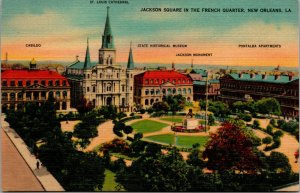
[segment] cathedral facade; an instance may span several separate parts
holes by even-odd
[[[134,78],[135,72],[131,46],[130,49],[127,68],[121,66],[116,63],[116,51],[114,43],[114,39],[110,24],[109,13],[109,9],[108,7],[104,32],[102,36],[102,45],[98,53],[98,60],[97,64],[91,62],[88,40],[84,63],[76,62],[68,67],[67,72],[67,77],[72,77],[72,75],[76,75],[77,79],[70,81],[76,82],[80,89],[75,89],[72,94],[74,96],[81,96],[92,103],[96,107],[111,105],[118,107],[120,111],[124,111],[129,112],[133,111],[134,106],[133,101],[133,94]],[[83,68],[76,71],[76,67]],[[79,95],[74,92],[80,92],[83,93]],[[73,104],[74,108],[77,104]]]

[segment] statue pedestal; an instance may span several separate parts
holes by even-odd
[[[183,124],[186,129],[193,129],[197,128],[199,124],[197,119],[191,118],[186,118],[188,119],[184,119],[184,124]]]

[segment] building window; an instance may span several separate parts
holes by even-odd
[[[149,100],[147,99],[145,99],[145,105],[149,105]]]
[[[42,80],[41,83],[44,87],[46,84],[45,80]]]
[[[151,79],[150,82],[150,84],[153,84],[153,79]]]
[[[7,93],[2,93],[2,99],[3,101],[7,101],[8,100],[8,96]]]
[[[178,90],[178,94],[180,94],[181,96],[182,92],[180,87]]]
[[[131,73],[131,78],[133,78],[133,75]]]
[[[2,86],[7,86],[7,81],[2,81]]]
[[[159,79],[156,79],[156,83],[159,83]]]
[[[66,110],[67,108],[67,103],[66,102],[62,102],[62,110]]]
[[[66,85],[66,81],[65,79],[62,83],[62,86],[66,86],[67,84]]]
[[[168,88],[167,91],[167,95],[173,94],[171,92],[171,88]]]
[[[60,92],[58,90],[56,93],[56,98],[58,98],[59,100],[60,96]]]
[[[122,92],[125,92],[125,85],[122,85]]]
[[[53,98],[53,92],[51,90],[48,94],[48,98],[51,97]]]
[[[186,92],[186,88],[183,88],[183,93],[185,96]]]
[[[10,81],[10,86],[14,87],[15,85],[15,81]]]
[[[166,94],[166,89],[162,89],[162,93],[165,94]]]
[[[173,88],[173,94],[176,94],[176,88]]]
[[[174,78],[172,82],[174,85],[176,82],[176,80]]]
[[[185,79],[184,78],[182,82],[185,83]]]
[[[93,89],[94,94],[96,91],[96,86],[94,84]]]
[[[191,94],[191,88],[188,88],[188,94]]]
[[[87,87],[87,92],[89,92],[89,87]]]
[[[160,90],[158,88],[156,91],[156,95],[159,95],[160,94]]]
[[[162,83],[166,82],[164,81],[166,80],[162,79]]]
[[[107,87],[107,91],[111,91],[111,86],[110,83]]]
[[[155,90],[153,89],[151,89],[151,95],[154,95],[155,94]]]
[[[102,73],[100,73],[100,78],[102,78]]]
[[[147,88],[145,91],[145,95],[148,95],[149,94],[149,90]]]
[[[145,81],[145,84],[148,84],[149,82],[147,78]]]
[[[48,86],[53,86],[53,81],[48,81]]]
[[[23,81],[18,81],[18,86],[21,87],[23,86]]]
[[[178,84],[182,83],[181,82],[180,78],[178,81]]]
[[[117,73],[117,78],[119,78],[119,73]]]
[[[10,99],[11,101],[15,101],[15,93],[13,92],[11,93],[10,94]]]
[[[55,86],[59,86],[59,81],[57,81],[59,80],[55,81]]]
[[[63,91],[63,98],[66,99],[67,97],[67,91]]]
[[[90,78],[90,74],[88,74],[87,76],[88,80]]]

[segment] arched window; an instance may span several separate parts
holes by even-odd
[[[63,91],[63,98],[66,99],[67,97],[67,91]]]
[[[151,95],[154,95],[155,92],[154,89],[151,89]]]
[[[150,82],[150,84],[153,84],[153,79],[151,79]]]
[[[162,93],[165,94],[166,94],[166,89],[162,89]]]
[[[159,95],[160,94],[160,90],[158,88],[156,91],[156,95]]]
[[[96,92],[96,87],[97,86],[93,85],[93,92]]]
[[[168,95],[172,94],[171,88],[168,88],[167,92],[167,96]]]
[[[145,105],[149,105],[149,100],[147,99],[145,99]]]
[[[15,100],[15,96],[16,97],[14,92],[13,92],[11,93],[10,94],[10,100]]]
[[[176,88],[173,88],[173,94],[176,94]]]
[[[2,93],[2,99],[3,101],[7,101],[8,100],[8,96],[7,93]]]
[[[188,88],[188,94],[191,94],[191,88]]]
[[[181,88],[178,88],[178,94],[182,94]]]
[[[158,102],[160,100],[158,98],[154,101]]]
[[[154,99],[151,99],[150,101],[150,105],[152,105],[154,103]]]
[[[21,92],[20,91],[17,95],[17,100],[23,100],[23,93]]]
[[[183,93],[185,96],[186,92],[186,88],[183,88]]]
[[[48,97],[53,97],[53,92],[51,90],[48,94]]]
[[[60,98],[60,92],[58,91],[56,91],[56,98]]]
[[[148,95],[149,94],[149,90],[147,88],[145,91],[145,95]]]
[[[59,86],[59,80],[58,80],[56,81],[55,82],[55,86]]]

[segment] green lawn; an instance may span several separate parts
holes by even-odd
[[[142,120],[137,122],[136,122],[130,125],[133,127],[133,128],[135,132],[146,133],[148,133],[158,131],[167,126],[168,126],[168,124],[162,123],[156,121],[148,120]]]
[[[114,188],[119,184],[115,181],[115,173],[114,173],[111,171],[107,169],[105,171],[105,178],[103,186],[102,191],[118,191]],[[124,191],[124,189],[120,189],[122,190],[117,190],[120,191]]]
[[[160,120],[168,121],[178,123],[182,123],[183,122],[183,118],[179,118],[177,117],[175,118],[169,117],[165,118],[161,118]]]
[[[191,148],[193,144],[198,143],[202,146],[204,146],[208,140],[210,138],[207,136],[181,136],[177,135],[178,140],[177,141],[177,146]],[[149,140],[158,142],[168,144],[174,144],[174,135],[172,134],[164,134],[162,135],[156,135],[147,137],[144,139],[149,139]]]

